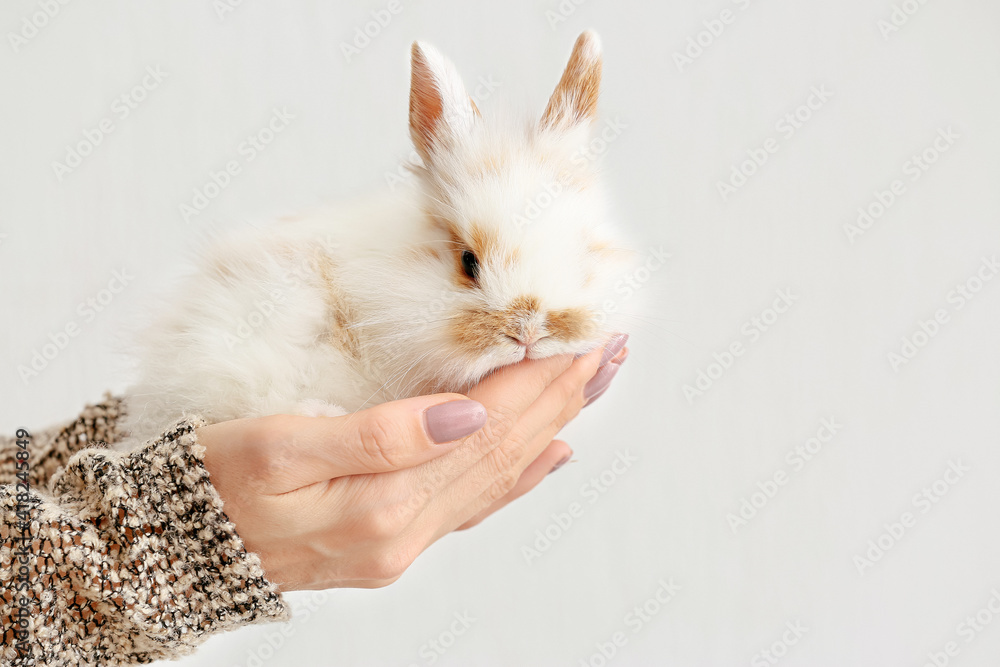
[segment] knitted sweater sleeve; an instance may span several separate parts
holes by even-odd
[[[109,397],[103,403],[88,406],[74,422],[36,435],[19,431],[16,438],[0,438],[0,624],[0,665],[117,665],[143,663],[189,654],[212,634],[252,623],[286,620],[290,613],[276,586],[265,578],[258,556],[245,550],[203,465],[203,449],[193,431],[204,423],[196,418],[183,419],[159,437],[128,453],[107,448],[115,439],[120,400]]]

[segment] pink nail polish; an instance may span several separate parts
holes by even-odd
[[[552,467],[548,474],[551,474],[563,466],[571,460],[572,454],[569,454],[564,457]]]
[[[629,338],[628,334],[621,333],[613,336],[609,341],[606,346],[600,362],[600,366],[607,364],[615,355],[619,353],[626,344]]]
[[[622,365],[614,363],[610,363],[601,367],[590,381],[584,386],[584,397],[588,401],[596,396],[608,387]]]
[[[484,406],[476,401],[467,399],[446,402],[432,406],[424,411],[425,430],[434,442],[440,444],[453,441],[471,434],[483,427],[487,420],[487,412]]]

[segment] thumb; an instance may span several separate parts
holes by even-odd
[[[295,422],[294,455],[302,465],[295,468],[306,471],[309,478],[305,483],[313,483],[341,476],[385,472],[416,466],[452,450],[461,439],[481,429],[487,421],[487,411],[483,405],[460,394],[436,394],[393,401],[340,417],[302,417]]]

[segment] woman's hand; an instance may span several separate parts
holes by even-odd
[[[422,551],[446,533],[473,525],[532,488],[572,453],[566,443],[551,439],[588,402],[604,392],[627,353],[625,335],[613,337],[607,346],[575,360],[569,355],[519,363],[500,369],[464,395],[438,394],[395,401],[342,417],[272,416],[219,423],[197,429],[198,440],[206,447],[204,464],[248,550],[259,554],[268,578],[284,591],[341,587],[380,587],[396,581]]]

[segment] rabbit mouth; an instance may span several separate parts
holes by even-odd
[[[539,345],[544,341],[551,340],[552,337],[548,335],[526,337],[518,336],[514,336],[507,334],[506,339],[515,346],[514,352],[517,357],[516,361],[526,358],[533,359],[543,358],[547,356],[551,356],[552,353],[540,352],[540,348],[544,351],[545,345]]]
[[[506,342],[510,345],[504,345],[509,349],[513,359],[510,363],[516,363],[524,359],[543,359],[558,354],[567,352],[565,344],[561,344],[551,335],[537,336],[525,341],[513,336],[507,335]]]

